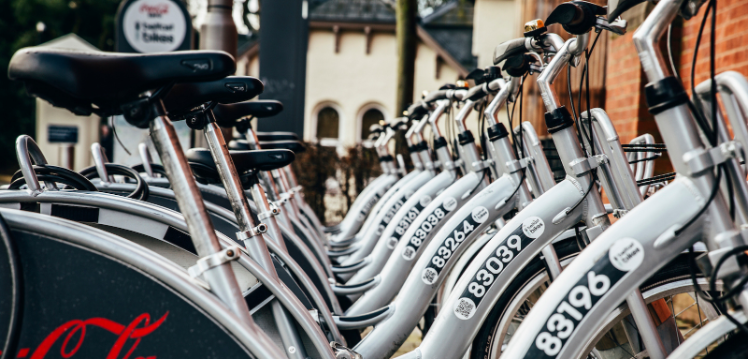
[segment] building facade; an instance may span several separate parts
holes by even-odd
[[[310,3],[309,15],[310,25],[307,61],[304,130],[304,140],[328,146],[347,147],[366,142],[370,125],[397,116],[395,107],[397,79],[397,51],[395,31],[395,10],[389,0],[317,0]],[[417,28],[418,44],[416,56],[414,95],[416,99],[425,91],[434,91],[446,83],[452,83],[464,77],[477,66],[490,66],[494,47],[501,42],[520,35],[518,7],[515,0],[454,0],[420,15]],[[253,43],[240,47],[238,62],[239,71],[256,77],[259,73],[259,44]],[[477,128],[477,115],[473,114],[475,121],[468,121],[471,127]]]

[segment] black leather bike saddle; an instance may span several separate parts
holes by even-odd
[[[156,90],[177,82],[218,80],[227,76],[235,71],[234,59],[227,53],[220,51],[181,51],[151,54],[133,54],[102,52],[91,52],[40,47],[31,47],[18,50],[10,60],[8,74],[9,79],[23,82],[29,94],[46,100],[54,106],[65,108],[79,115],[88,115],[96,113],[102,116],[122,114],[121,105],[137,99],[139,95],[147,91]]]
[[[259,100],[254,101],[217,105],[213,110],[218,124],[223,127],[232,127],[236,126],[238,120],[250,116],[257,118],[261,118],[273,116],[279,113],[283,110],[283,106],[281,102],[274,100]]]
[[[291,150],[278,149],[280,150],[232,151],[229,152],[232,160],[238,173],[242,174],[251,171],[268,171],[284,167],[292,163],[295,158],[294,154]],[[202,165],[216,171],[217,176],[217,169],[209,149],[203,148],[194,148],[187,151],[186,155],[188,162]]]
[[[264,150],[272,150],[276,149],[289,150],[295,153],[301,153],[306,150],[305,146],[299,141],[289,140],[284,140],[282,141],[260,141],[259,146]],[[239,139],[237,140],[232,140],[229,144],[229,148],[232,150],[248,150],[250,149],[249,145],[246,140]]]
[[[245,76],[231,76],[224,78],[212,81],[190,82],[178,83],[170,90],[163,100],[164,105],[170,115],[174,117],[180,116],[188,112],[192,109],[208,102],[216,102],[220,104],[233,104],[237,102],[247,101],[262,93],[264,86],[262,82],[256,78]],[[224,105],[217,105],[216,107]]]

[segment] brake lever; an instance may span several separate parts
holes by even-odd
[[[535,52],[529,52],[528,55],[534,57],[538,64],[534,63],[530,63],[530,73],[541,73],[545,67],[545,64],[543,60],[539,54]]]
[[[614,21],[610,22],[603,17],[596,17],[595,28],[601,30],[606,30],[612,32],[616,34],[621,35],[625,34],[627,30],[627,21],[619,17]]]

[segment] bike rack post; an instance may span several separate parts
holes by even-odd
[[[46,159],[36,143],[29,135],[20,135],[16,141],[16,155],[18,160],[19,166],[27,185],[29,193],[34,197],[42,193],[43,191],[34,170],[33,165],[46,165],[47,163]],[[58,190],[53,182],[45,182],[46,188],[50,190]]]
[[[96,142],[91,145],[91,149],[92,155],[97,173],[101,181],[105,186],[111,184],[114,180],[113,176],[108,175],[105,164],[109,162],[102,146],[97,142]]]

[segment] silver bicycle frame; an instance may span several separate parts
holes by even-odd
[[[206,123],[203,129],[205,137],[226,193],[233,209],[240,231],[236,234],[237,238],[243,242],[247,251],[263,270],[267,280],[280,282],[263,236],[264,225],[256,226],[252,218],[244,190],[220,129],[216,123],[211,109],[203,113]],[[305,359],[308,355],[294,324],[288,314],[279,301],[272,301],[272,307],[273,317],[281,338],[284,350],[289,358]],[[319,354],[330,358],[336,358],[330,347],[330,345],[316,347]],[[323,332],[319,331],[315,333],[309,333],[310,336],[317,335],[321,338],[325,338]],[[343,339],[338,332],[334,331],[337,340]]]
[[[748,83],[742,74],[732,71],[728,71],[715,76],[719,93],[726,110],[736,140],[741,142],[744,148],[748,136],[746,129],[744,104],[748,104]],[[717,319],[712,321],[691,336],[670,355],[671,358],[693,358],[700,354],[707,347],[719,339],[731,333],[738,328],[723,315]],[[744,324],[748,321],[743,310],[730,313],[740,324]],[[697,86],[697,94],[710,90],[712,80],[708,79]],[[736,199],[742,194],[736,193]],[[741,292],[741,296],[746,295]]]
[[[396,173],[389,173],[385,172],[367,185],[354,201],[340,225],[340,232],[334,236],[340,238],[348,238],[354,235],[360,229],[366,218],[377,202],[394,183],[406,174],[398,172]],[[406,134],[406,141],[409,148],[412,146],[410,136]],[[413,162],[417,168],[421,161],[416,157]],[[412,133],[413,126],[408,131]]]
[[[596,329],[613,309],[645,280],[700,238],[705,238],[710,254],[709,259],[715,261],[711,253],[743,244],[743,239],[732,223],[723,197],[716,196],[700,219],[676,237],[675,231],[697,214],[708,198],[715,179],[711,170],[689,177],[692,173],[688,160],[704,151],[702,142],[686,104],[681,104],[658,113],[654,116],[679,177],[644,203],[635,208],[590,244],[546,291],[520,326],[502,355],[512,358],[564,357],[573,359],[582,355],[587,343],[596,333]],[[664,79],[667,75],[657,42],[677,14],[683,0],[661,0],[633,36],[647,78],[653,82]],[[703,226],[705,216],[709,216],[709,225]]]
[[[362,227],[367,217],[372,211],[378,201],[383,197],[385,192],[395,183],[409,174],[398,173],[394,174],[385,172],[367,185],[354,201],[340,225],[340,232],[335,234],[334,238],[352,238]],[[421,171],[423,166],[417,152],[411,151],[410,155],[413,164],[416,170]],[[411,138],[415,125],[410,127],[405,135],[406,143],[409,149],[412,149],[413,145]]]
[[[138,144],[138,151],[141,158],[142,164],[144,168],[146,176],[149,178],[155,178],[153,170],[151,165],[153,160],[152,159],[147,144],[143,142]]]
[[[487,243],[469,265],[449,296],[443,303],[439,314],[419,348],[403,357],[408,358],[457,358],[462,356],[468,348],[492,306],[514,277],[556,237],[578,221],[582,216],[582,205],[565,216],[559,217],[560,213],[571,207],[581,199],[586,187],[579,186],[578,182],[567,179],[552,188],[521,211]],[[473,281],[483,289],[480,299],[462,298]],[[428,255],[423,255],[415,267],[415,271],[429,267],[433,258]],[[517,184],[508,177],[501,177],[506,179],[504,197],[508,196]],[[404,287],[415,285],[426,286],[420,277],[409,277]],[[427,250],[428,254],[435,253],[442,244],[434,240]],[[447,262],[456,261],[460,253],[454,253]],[[436,291],[438,282],[424,289]],[[430,292],[426,301],[426,307],[434,293]],[[506,244],[511,237],[513,249]],[[465,246],[458,246],[457,251],[465,250]],[[493,199],[498,204],[501,200]],[[356,350],[362,352],[357,345]],[[500,261],[509,258],[507,262]]]
[[[333,275],[329,265],[319,262],[317,258],[327,259],[326,252],[322,250],[317,242],[313,242],[311,248],[289,228],[291,224],[286,216],[280,216],[287,221],[279,221],[275,216],[276,212],[270,207],[265,191],[257,182],[251,186],[249,191],[255,200],[255,205],[259,207],[258,218],[266,223],[269,237],[274,241],[274,246],[285,254],[289,253],[283,240],[284,236],[292,241],[305,257],[309,259],[308,263],[313,267],[314,273],[308,273],[316,276],[322,284],[323,288],[316,288],[316,286],[307,286],[307,290],[317,299],[322,296],[318,291],[325,291],[331,307],[320,305],[320,310],[324,312],[327,322],[332,317],[332,313],[342,314],[342,309],[331,287],[329,278]],[[249,127],[246,136],[250,148],[259,149],[259,144],[254,131]],[[271,190],[271,194],[275,193],[275,183],[266,172],[259,173],[265,181],[266,186]],[[345,343],[337,328],[330,326],[334,336],[340,343]],[[296,262],[287,265],[299,268]],[[304,283],[309,284],[308,278],[305,278]]]
[[[654,172],[654,160],[644,160],[648,157],[651,157],[657,155],[657,153],[649,152],[640,152],[629,154],[627,157],[631,163],[632,160],[644,161],[630,164],[631,172],[634,173],[636,181],[637,181],[647,178],[651,178]],[[655,142],[654,137],[650,134],[644,134],[632,140],[629,144],[654,144]],[[640,186],[639,191],[642,197],[647,193],[652,185]]]
[[[91,145],[91,151],[97,173],[99,177],[104,185],[108,185],[114,181],[114,177],[109,175],[108,174],[106,169],[105,164],[109,162],[104,150],[102,146],[97,142],[96,142]]]
[[[335,295],[329,285],[319,290],[309,276],[312,275],[324,276],[324,271],[319,266],[315,266],[315,273],[307,273],[287,252],[286,248],[282,247],[273,240],[267,241],[266,242],[270,252],[277,255],[299,282],[299,285],[305,288],[310,296],[310,300],[312,300],[320,310],[320,314],[323,318],[325,322],[333,322],[333,312],[342,314],[343,312],[337,301],[332,301],[333,308],[329,308],[325,300],[320,291],[325,290],[327,295],[333,298]],[[234,213],[223,207],[207,201],[205,201],[206,207],[213,217],[230,223],[234,226],[238,227]],[[174,199],[174,192],[168,189],[157,187],[150,187],[150,198],[156,196],[164,198]],[[313,253],[298,239],[296,242],[300,251],[308,258],[313,258]],[[225,190],[217,186],[207,186],[198,184],[202,192],[213,190],[218,191],[225,196]],[[132,191],[131,185],[125,184],[113,184],[108,186],[109,189],[120,189],[117,187],[121,187],[122,191]],[[292,239],[295,234],[281,226],[282,233]],[[234,231],[221,233],[227,236],[233,235]],[[334,337],[337,337],[335,328],[330,328]],[[187,233],[186,227],[182,230]],[[254,205],[251,201],[250,208]],[[313,265],[317,262],[310,262]],[[267,236],[267,232],[263,235]],[[223,238],[219,235],[219,239]]]
[[[387,189],[371,210],[369,214],[366,218],[358,233],[351,237],[344,240],[337,240],[334,238],[329,241],[332,248],[346,248],[339,251],[347,254],[328,253],[328,255],[341,257],[346,256],[358,250],[361,246],[361,242],[366,235],[372,231],[374,231],[373,227],[378,223],[379,215],[384,208],[388,208],[389,201],[396,196],[402,195],[401,189],[416,178],[422,175],[426,171],[414,170],[395,182],[392,186]]]
[[[525,171],[528,180],[534,197],[538,197],[556,184],[553,174],[544,152],[539,138],[532,124],[528,122],[524,122],[513,129],[516,136],[523,135],[523,153],[527,154],[527,167]],[[444,283],[444,290],[442,294],[442,299],[448,297],[465,268],[469,265],[470,261],[480,250],[506,223],[502,218],[493,221],[498,229],[485,232],[469,246],[464,251],[449,273]],[[492,108],[495,100],[486,108],[485,114],[488,120],[498,123],[494,115],[499,108]],[[553,247],[549,246],[544,249],[543,256],[551,258],[555,256]],[[512,79],[519,83],[518,79]],[[520,125],[523,130],[520,132]]]
[[[520,162],[516,160],[507,136],[490,141],[488,149],[493,153],[498,174],[503,172],[502,176],[473,197],[450,217],[424,249],[415,265],[400,258],[406,246],[395,252],[383,273],[398,260],[410,265],[405,269],[413,268],[401,288],[402,281],[392,283],[388,282],[386,287],[393,287],[387,300],[391,300],[394,294],[399,294],[393,303],[396,313],[377,325],[374,330],[357,345],[354,349],[368,358],[385,358],[392,354],[406,338],[425,312],[451,269],[471,243],[481,236],[487,227],[515,207],[521,209],[531,201],[530,193],[523,183]],[[456,326],[446,330],[432,325],[427,340],[437,330],[436,336],[446,340],[439,344],[423,344],[422,348],[428,346],[437,357],[458,357],[462,354],[453,355],[443,351],[445,346],[451,346],[459,342],[463,334]],[[354,306],[366,298],[368,293],[353,305]]]
[[[379,240],[368,259],[369,263],[348,280],[349,283],[359,283],[382,273],[382,281],[388,287],[395,287],[390,281],[390,275],[405,277],[408,269],[396,270],[392,272],[381,272],[391,258],[401,238],[411,238],[417,231],[423,243],[427,243],[430,238],[429,234],[434,233],[440,228],[443,220],[449,217],[449,213],[466,201],[463,194],[474,189],[483,176],[483,172],[478,179],[471,175],[476,172],[471,168],[470,174],[457,181],[457,173],[448,150],[446,140],[442,140],[442,146],[435,149],[438,158],[444,170],[415,192],[398,211],[384,230]],[[376,304],[355,304],[349,309],[348,313],[355,315],[367,312],[389,302],[391,298],[381,297],[376,293],[367,294],[367,300],[373,299]],[[438,117],[432,116],[431,127],[435,135],[435,143],[444,138],[437,127]],[[474,104],[465,105],[456,118],[463,119],[468,115]],[[444,215],[440,216],[434,215],[430,221],[426,221],[439,207]],[[413,244],[409,253],[415,256],[418,249],[419,245]],[[445,101],[437,106],[451,106],[450,100],[440,100]],[[361,293],[349,296],[353,300],[357,300]],[[472,149],[473,157],[476,151]],[[365,309],[359,309],[360,305]],[[475,144],[465,144],[469,146]]]
[[[725,163],[726,168],[732,184],[730,187],[735,191],[734,198],[736,205],[736,225],[748,223],[748,185],[745,180],[746,174],[743,168],[737,161],[732,160]],[[711,118],[712,103],[710,94],[711,90],[711,80],[707,80],[696,87],[696,95],[707,117]],[[722,112],[718,107],[717,113],[718,121],[716,131],[721,142],[726,142],[730,141],[729,134],[724,122]],[[734,108],[730,112],[734,117],[736,114],[738,119],[742,119],[738,112],[734,110],[736,103],[729,95],[719,96],[725,98],[728,108]],[[736,76],[728,74],[728,76],[715,76],[718,90],[725,87],[718,84],[725,81],[721,78],[732,78]],[[731,193],[727,190],[728,182],[725,178],[722,183],[723,196],[727,197]],[[735,142],[736,151],[740,154],[743,149],[741,142]],[[739,128],[735,133],[738,134],[743,130]],[[742,84],[746,84],[744,78]],[[731,124],[737,121],[731,120]],[[742,82],[734,81],[736,84]],[[745,127],[745,121],[742,126]],[[737,76],[742,76],[736,73]]]
[[[96,208],[98,213],[98,224],[121,229],[153,238],[158,241],[164,241],[170,232],[170,228],[187,233],[187,224],[179,213],[154,204],[104,193],[56,191],[45,192],[35,197],[31,197],[24,191],[0,191],[0,207],[20,209],[20,203],[40,203],[40,213],[49,214],[55,204],[60,204],[68,207],[89,208]],[[311,339],[317,349],[329,346],[323,333],[319,331],[319,327],[304,306],[288,288],[278,282],[277,276],[271,277],[269,273],[261,268],[251,258],[251,254],[238,258],[238,264],[243,267],[251,274],[261,281],[289,312]],[[217,234],[221,247],[226,249],[237,244],[225,235]],[[158,253],[168,258],[168,254]],[[158,252],[155,248],[148,249]],[[333,320],[331,315],[328,320]],[[279,331],[284,329],[279,326]],[[157,189],[163,191],[168,191],[164,189]]]
[[[233,338],[253,354],[262,359],[275,359],[283,357],[283,353],[277,349],[270,338],[253,322],[244,322],[212,293],[206,290],[182,269],[151,251],[109,233],[75,222],[18,210],[0,209],[3,217],[11,228],[34,233],[64,241],[111,258],[125,264],[133,269],[153,278],[174,291],[198,307],[209,317],[231,334]]]
[[[410,357],[458,357],[464,354],[491,308],[509,284],[530,261],[541,253],[554,239],[583,218],[588,224],[588,234],[592,237],[607,226],[608,221],[599,196],[588,196],[572,211],[573,206],[580,201],[588,188],[593,195],[597,190],[594,184],[590,187],[591,176],[588,171],[577,173],[578,164],[586,160],[572,127],[567,127],[556,131],[552,135],[567,175],[566,179],[550,189],[519,213],[489,241],[468,267],[450,296],[444,303],[441,311],[421,346]],[[586,36],[557,46],[557,54],[538,79],[546,108],[550,111],[559,107],[550,85],[561,69],[586,42]],[[546,262],[555,260],[559,269],[558,258],[546,258]]]
[[[372,225],[359,241],[357,250],[344,260],[341,264],[346,265],[356,263],[369,255],[377,244],[378,240],[398,212],[413,194],[421,188],[425,186],[429,186],[430,181],[436,177],[436,173],[434,164],[431,160],[427,149],[422,149],[419,153],[423,162],[425,163],[426,170],[421,172],[401,187],[383,206],[372,222]],[[434,110],[429,116],[429,121],[421,121],[413,133],[419,138],[424,128],[427,123],[436,123],[441,116],[448,105],[447,101],[438,104]],[[352,274],[343,274],[339,276],[348,281]]]
[[[400,178],[398,176],[390,174],[382,174],[366,186],[362,192],[357,197],[349,209],[346,216],[340,224],[340,232],[334,235],[335,240],[347,239],[355,235],[356,232],[360,230],[370,212],[388,189]]]
[[[377,216],[382,210],[388,202],[400,189],[422,173],[424,169],[424,163],[421,159],[422,157],[430,159],[427,148],[424,150],[411,152],[411,158],[415,166],[415,170],[398,179],[386,188],[380,198],[369,212],[359,230],[355,235],[352,230],[345,237],[341,234],[333,236],[329,242],[332,247],[344,247],[353,244],[358,247],[365,234],[372,230],[371,228],[375,223]],[[414,120],[412,125],[405,136],[407,142],[410,148],[413,144],[410,138],[416,135],[416,131],[422,131],[421,121]],[[420,133],[418,133],[418,137],[420,140]],[[380,141],[384,138],[380,136]],[[420,152],[425,152],[422,156]]]
[[[160,115],[149,122],[150,135],[162,161],[170,182],[174,190],[176,199],[188,225],[190,234],[199,256],[205,257],[218,253],[221,249],[212,224],[208,216],[201,196],[185,156],[180,146],[175,130],[169,119],[164,115]],[[204,276],[209,283],[213,292],[223,301],[241,318],[245,320],[251,320],[247,306],[240,292],[231,268],[228,263],[213,268],[205,272]],[[159,113],[165,113],[162,102],[158,101],[153,107]]]

